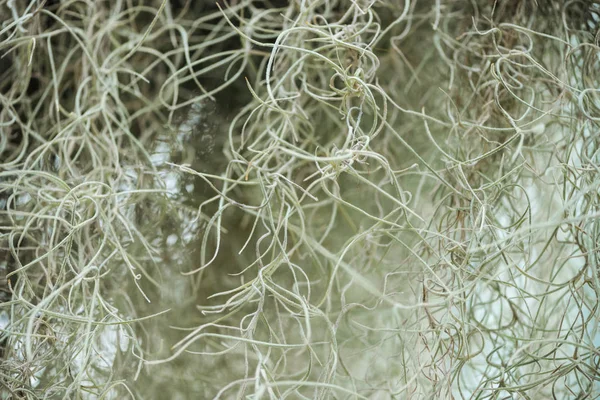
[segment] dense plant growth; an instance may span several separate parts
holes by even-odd
[[[0,0],[0,398],[211,398],[294,399],[597,398],[600,394],[600,277],[599,273],[600,201],[600,3],[588,1],[322,0],[141,1]]]

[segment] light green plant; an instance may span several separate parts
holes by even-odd
[[[600,5],[594,2],[325,0],[204,2],[155,0],[140,4],[67,1],[2,2],[0,107],[0,247],[7,253],[0,265],[8,298],[0,306],[2,398],[304,398],[308,399],[469,398],[597,398],[600,394],[598,235],[599,20]]]

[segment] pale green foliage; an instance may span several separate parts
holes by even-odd
[[[217,3],[149,0],[143,5],[132,2],[1,2],[0,161],[0,232],[7,299],[0,305],[1,381],[5,397],[330,399],[447,398],[596,398],[600,393],[599,227],[600,5],[588,2],[364,0],[267,2],[250,0]]]

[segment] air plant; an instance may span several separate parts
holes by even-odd
[[[165,398],[285,398],[328,399],[455,398],[597,398],[600,394],[598,235],[598,164],[600,3],[579,1],[311,1],[147,1],[143,4],[33,0],[0,2],[2,21],[0,32],[0,244],[0,398]]]

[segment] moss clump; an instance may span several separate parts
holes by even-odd
[[[593,2],[471,1],[256,1],[208,2],[149,0],[145,4],[59,1],[0,2],[0,249],[0,398],[169,398],[497,398],[592,398],[598,395],[598,235],[599,5]]]

